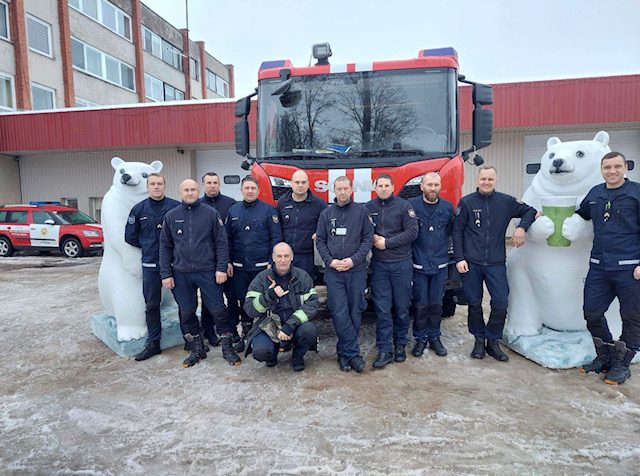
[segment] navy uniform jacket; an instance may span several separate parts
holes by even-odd
[[[418,223],[415,212],[411,204],[402,198],[392,195],[387,199],[383,200],[378,197],[370,201],[366,205],[374,225],[374,233],[385,238],[385,249],[383,250],[373,247],[372,251],[374,260],[385,262],[396,262],[412,258],[411,245],[418,234]]]
[[[215,197],[210,197],[205,194],[200,199],[201,202],[211,206],[216,209],[224,222],[228,214],[229,209],[236,203],[236,200],[230,197],[220,194]]]
[[[519,226],[526,231],[535,219],[536,210],[530,206],[519,201],[515,197],[495,191],[485,196],[477,191],[462,198],[455,213],[453,232],[454,257],[456,262],[464,260],[482,265],[497,265],[504,264],[506,260],[505,241],[505,233],[511,219],[516,218],[521,218]]]
[[[325,265],[327,272],[339,272],[329,266],[333,259],[339,259],[351,258],[355,266],[346,272],[366,269],[366,257],[372,246],[373,238],[373,225],[369,216],[367,207],[351,201],[342,207],[336,203],[325,209],[320,215],[317,231],[316,244],[319,253]]]
[[[273,247],[282,240],[281,230],[277,212],[275,208],[260,200],[249,203],[243,201],[237,203],[230,208],[226,221],[226,227],[230,249],[230,261],[234,266],[246,271],[254,271],[263,269],[270,263]]]
[[[307,193],[307,198],[301,202],[294,201],[292,197],[292,191],[290,191],[279,199],[277,205],[277,209],[282,229],[283,239],[287,243],[292,247],[294,254],[312,254],[314,250],[312,236],[316,231],[320,213],[327,207],[326,203],[318,197],[312,194],[310,190]]]
[[[160,236],[164,219],[166,213],[181,203],[171,198],[165,197],[160,200],[155,200],[148,198],[136,204],[130,212],[127,223],[125,227],[125,241],[129,244],[142,250],[142,261],[143,267],[155,268],[159,261],[159,248]]]
[[[449,258],[448,254],[449,240],[452,232],[454,212],[451,203],[441,198],[434,204],[430,205],[425,202],[422,195],[409,200],[418,217],[419,227],[418,236],[412,245],[414,269],[424,274],[434,274],[443,269],[447,269]],[[428,207],[433,207],[433,212],[430,217],[427,213]]]
[[[196,272],[213,271],[226,272],[228,260],[228,244],[223,222],[218,213],[214,208],[202,205],[198,200],[192,204],[183,203],[166,214],[160,241],[160,272],[163,279],[173,276],[173,271],[185,272]]]
[[[604,183],[593,187],[584,199],[576,213],[586,220],[592,220],[594,229],[594,238],[590,261],[590,266],[608,271],[615,270],[633,269],[640,264],[640,184],[626,179],[625,183],[617,189],[607,189]]]

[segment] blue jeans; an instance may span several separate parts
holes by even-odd
[[[299,326],[294,332],[292,340],[293,346],[293,361],[301,360],[308,351],[316,346],[318,334],[316,326],[311,322],[307,321]],[[279,349],[279,344],[275,343],[264,331],[260,331],[251,341],[252,353],[254,359],[260,362],[276,360]]]
[[[240,318],[243,328],[250,328],[253,321],[246,313],[244,310],[245,299],[250,283],[257,275],[262,270],[246,271],[238,267],[234,267],[234,272],[233,281],[235,296],[240,301]]]
[[[143,294],[145,302],[145,315],[148,332],[147,342],[160,341],[161,337],[161,320],[160,307],[162,295],[162,280],[160,276],[159,268],[143,267]]]
[[[469,272],[461,274],[465,294],[468,301],[468,326],[469,332],[478,338],[485,338],[491,340],[501,340],[506,318],[507,310],[509,289],[505,265],[480,265],[468,261]],[[485,324],[482,310],[483,282],[486,283],[491,299],[490,304],[491,310],[488,322]]]
[[[349,359],[360,354],[360,350],[358,341],[361,323],[362,313],[366,306],[365,296],[367,276],[366,270],[339,272],[326,270],[324,279],[327,287],[327,295],[328,306],[337,336],[337,354]]]
[[[418,271],[414,271],[413,276],[413,301],[415,314],[413,325],[413,334],[416,340],[425,340],[432,338],[438,337],[442,334],[440,328],[442,316],[442,305],[447,278],[447,267],[434,274],[426,274]]]
[[[411,258],[397,262],[385,262],[373,260],[371,264],[372,269],[371,284],[373,302],[377,317],[376,336],[376,344],[379,352],[392,352],[393,348],[392,342],[398,346],[405,346],[407,342],[407,336],[409,325],[409,309],[411,302],[411,285],[413,264]]]
[[[223,286],[215,283],[215,271],[197,272],[189,272],[185,273],[174,271],[174,277],[175,286],[172,291],[178,305],[182,331],[194,335],[200,334],[200,325],[196,314],[197,304],[197,289],[200,288],[203,304],[212,313],[217,328],[220,333],[226,333],[231,332],[230,324],[228,320],[223,297]]]
[[[317,268],[314,261],[314,254],[295,254],[294,252],[293,266],[300,268],[307,272],[314,281],[317,274]]]

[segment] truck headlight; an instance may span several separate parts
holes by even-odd
[[[270,182],[272,187],[280,187],[291,188],[291,182],[288,180],[278,177],[276,177],[270,176]]]
[[[410,180],[406,182],[405,186],[410,186],[421,185],[422,180],[424,176],[425,175],[422,175],[415,177]]]

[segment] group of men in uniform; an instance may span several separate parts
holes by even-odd
[[[505,232],[512,218],[521,219],[513,235],[513,246],[523,246],[527,229],[536,218],[536,210],[513,197],[496,191],[497,173],[493,166],[480,167],[476,191],[462,198],[456,209],[440,196],[441,180],[437,173],[426,173],[420,185],[422,194],[407,201],[395,195],[393,177],[382,173],[374,182],[376,198],[363,205],[352,201],[353,181],[344,175],[334,180],[335,203],[328,206],[310,191],[308,175],[300,169],[292,175],[290,191],[278,200],[277,209],[258,199],[259,183],[252,175],[241,180],[241,203],[220,194],[220,178],[213,172],[202,177],[205,194],[199,199],[197,182],[185,179],[180,186],[181,204],[164,196],[164,178],[156,173],[148,177],[149,198],[133,207],[126,228],[126,242],[142,248],[143,286],[149,335],[146,348],[135,358],[142,361],[161,352],[159,304],[162,286],[172,290],[178,304],[182,330],[190,353],[182,365],[188,368],[207,356],[206,339],[212,347],[221,343],[223,357],[234,366],[241,362],[237,352],[253,353],[254,359],[275,367],[279,353],[292,350],[291,366],[297,371],[304,370],[304,356],[308,350],[317,350],[317,329],[311,320],[317,312],[317,295],[313,284],[318,272],[314,262],[314,243],[324,264],[328,306],[337,336],[336,354],[340,370],[362,372],[366,365],[358,344],[367,286],[369,252],[371,256],[371,295],[377,318],[376,335],[377,356],[371,367],[380,370],[392,362],[405,362],[411,310],[413,314],[414,357],[421,357],[428,346],[438,356],[448,355],[441,338],[442,303],[448,274],[450,239],[453,243],[453,255],[468,302],[468,329],[475,339],[471,357],[481,360],[487,354],[502,362],[509,358],[499,345],[505,323],[509,290],[506,274]],[[597,359],[581,368],[585,372],[607,372],[607,383],[622,383],[630,376],[629,363],[640,347],[640,185],[625,179],[626,159],[618,152],[603,157],[602,170],[605,183],[592,190],[576,213],[594,223],[595,236],[590,270],[585,287],[585,317],[597,351]],[[614,343],[603,315],[615,296],[620,300],[624,334]],[[482,306],[484,284],[491,297],[489,319],[485,322]],[[196,314],[198,289],[202,299],[201,323]]]

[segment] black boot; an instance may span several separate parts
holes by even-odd
[[[476,337],[475,339],[475,343],[473,349],[471,353],[471,357],[477,359],[484,359],[485,355],[485,339]]]
[[[216,347],[220,344],[221,340],[219,336],[217,335],[215,331],[211,331],[213,332],[205,333],[205,337],[209,342],[209,343],[212,347]]]
[[[236,353],[232,344],[231,334],[226,334],[221,337],[221,341],[222,355],[225,360],[231,365],[238,366],[236,365],[241,365],[241,360],[237,353]]]
[[[361,373],[364,369],[365,365],[365,361],[364,360],[360,355],[355,355],[357,356],[352,357],[348,362],[351,368],[353,368],[357,373]]]
[[[423,354],[427,345],[427,341],[425,340],[416,340],[415,344],[412,350],[412,354],[416,357],[421,357]]]
[[[190,355],[184,360],[182,365],[184,369],[185,368],[191,367],[207,356],[204,347],[202,337],[199,335],[192,336],[191,334],[186,334],[184,337],[189,344],[191,351]]]
[[[508,355],[504,353],[500,347],[498,340],[487,340],[486,347],[486,352],[495,359],[499,361],[504,362],[508,361],[509,359]]]
[[[625,342],[621,341],[615,341],[615,357],[613,360],[611,369],[606,374],[604,381],[606,384],[613,385],[617,385],[622,384],[631,377],[629,366],[636,352],[627,348]]]
[[[372,365],[373,368],[377,369],[381,369],[383,368],[394,360],[394,354],[390,352],[380,352],[377,356]]]
[[[337,358],[340,370],[344,372],[347,372],[351,370],[351,364],[350,366],[348,359],[344,356],[339,354]]]
[[[394,351],[394,358],[395,362],[402,362],[406,361],[406,355],[405,346],[403,345],[396,345]]]
[[[597,337],[593,337],[593,341],[597,355],[593,361],[584,365],[579,369],[581,373],[595,372],[596,373],[607,372],[611,369],[612,361],[614,360],[616,352],[613,343],[606,343]]]
[[[305,370],[304,356],[305,352],[300,351],[299,347],[294,347],[292,354],[292,366],[293,370],[297,372]]]
[[[430,347],[436,354],[437,355],[442,357],[447,355],[447,350],[440,340],[440,337],[429,338],[429,345]]]
[[[153,356],[161,353],[162,352],[159,341],[153,341],[147,343],[145,349],[139,353],[135,355],[135,361],[143,361],[148,359]]]

